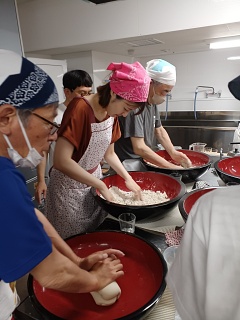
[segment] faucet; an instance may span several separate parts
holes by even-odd
[[[198,92],[198,88],[208,88],[212,89],[212,93],[214,94],[215,92],[214,91],[214,87],[208,86],[197,86],[195,92],[199,93]]]
[[[172,94],[170,93],[169,92],[166,96],[166,109],[165,120],[167,120],[168,110],[168,100],[170,99],[171,101],[172,97]]]
[[[221,91],[215,92],[214,87],[210,86],[197,86],[195,90],[194,103],[194,118],[197,119],[196,104],[197,95],[199,90],[199,88],[207,88],[212,90],[212,92],[208,92],[205,90],[202,91],[206,91],[206,97],[207,99],[209,95],[213,96],[214,95],[218,95],[216,96],[221,97]]]

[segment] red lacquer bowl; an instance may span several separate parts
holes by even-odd
[[[180,200],[178,204],[179,210],[185,223],[191,210],[196,201],[203,195],[214,190],[219,187],[210,187],[208,188],[201,189],[197,189],[190,191],[191,192],[185,194]]]
[[[174,169],[164,168],[157,167],[144,160],[143,161],[146,166],[148,170],[153,171],[161,172],[166,174],[177,173],[181,174],[182,176],[182,181],[186,183],[189,182],[194,181],[206,172],[210,167],[212,163],[211,159],[207,154],[190,150],[186,150],[182,149],[181,150],[177,150],[185,154],[191,161],[194,167],[190,168],[185,168],[177,170]],[[167,152],[166,150],[160,150],[155,152],[157,153],[157,154],[166,160],[177,165],[179,165],[179,164],[173,161],[170,156]]]
[[[135,171],[133,172],[129,172],[133,179],[138,183],[142,190],[146,190],[166,192],[167,195],[170,200],[162,203],[151,205],[136,206],[124,205],[111,202],[107,201],[100,196],[99,190],[96,190],[96,199],[100,205],[109,213],[115,217],[124,212],[131,212],[135,214],[137,220],[139,220],[155,216],[163,217],[165,215],[176,205],[180,199],[186,192],[186,187],[184,183],[173,177],[168,175],[157,172],[152,172],[148,171],[144,172],[139,172]],[[115,186],[125,191],[129,191],[126,187],[125,182],[120,176],[115,174],[107,176],[102,179],[108,188]]]
[[[236,157],[229,158],[225,158],[214,163],[215,170],[216,170],[220,178],[226,183],[231,182],[235,182],[240,184],[240,156],[234,156]]]
[[[28,283],[29,293],[35,306],[46,319],[88,320],[138,319],[150,312],[157,302],[158,302],[166,287],[165,280],[167,269],[166,264],[159,250],[151,243],[133,234],[128,234],[116,231],[101,231],[88,234],[80,235],[68,239],[67,242],[70,246],[79,256],[84,257],[96,251],[111,248],[121,249],[126,254],[121,260],[124,266],[124,275],[117,280],[122,292],[118,301],[111,306],[105,307],[96,305],[90,293],[80,294],[75,294],[65,293],[43,288],[30,275]]]

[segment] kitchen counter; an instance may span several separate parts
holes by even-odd
[[[178,209],[178,206],[177,206],[169,212],[166,216],[161,219],[156,218],[152,219],[151,218],[139,221],[136,225],[136,229],[135,234],[151,242],[158,247],[158,248],[162,253],[167,247],[165,241],[165,237],[164,233],[170,231],[175,230],[176,226],[182,226],[184,222]],[[146,320],[156,320],[160,319],[165,320],[174,320],[175,310],[172,299],[171,293],[170,293],[167,287],[160,301],[153,310],[146,318]],[[51,318],[51,319],[41,316],[32,304],[30,297],[26,297],[15,311],[15,320],[53,320],[57,318]],[[198,179],[198,181],[203,181],[207,182],[209,186],[214,186],[225,185],[214,172],[214,168],[210,168],[203,176]],[[119,225],[117,220],[110,216],[109,216],[98,229],[101,230],[119,230]],[[191,191],[194,185],[192,181],[191,183],[186,184],[187,192]]]

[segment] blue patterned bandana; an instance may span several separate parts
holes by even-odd
[[[52,80],[43,70],[25,58],[20,56],[13,52],[0,49],[0,106],[4,104],[9,104],[21,109],[30,109],[42,107],[49,104],[54,103],[59,101],[57,90]]]

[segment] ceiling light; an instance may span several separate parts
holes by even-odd
[[[231,56],[233,57],[228,57],[227,60],[240,60],[240,56]]]
[[[233,40],[225,41],[210,43],[210,49],[218,49],[227,48],[240,47],[240,39],[236,40]]]

